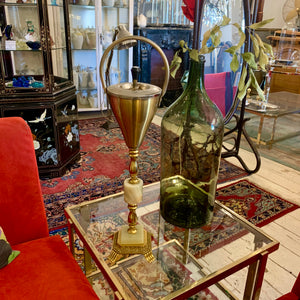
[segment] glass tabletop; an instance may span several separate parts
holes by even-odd
[[[212,223],[197,229],[185,229],[176,227],[164,221],[159,213],[159,201],[160,183],[144,186],[143,200],[137,211],[139,224],[152,234],[152,251],[156,261],[148,263],[143,255],[135,255],[119,261],[116,265],[111,266],[108,257],[112,249],[113,234],[119,230],[121,226],[127,224],[128,209],[123,199],[123,193],[117,194],[66,208],[66,212],[70,216],[75,227],[79,230],[86,241],[96,253],[102,257],[101,262],[109,266],[115,277],[111,280],[117,280],[123,288],[129,299],[148,297],[170,299],[175,295],[183,293],[192,288],[203,283],[209,277],[224,273],[231,269],[239,270],[253,262],[253,258],[263,252],[276,250],[277,242],[241,217],[216,201]],[[226,252],[226,257],[222,258],[219,249]]]
[[[267,103],[263,102],[264,101],[257,100],[252,95],[246,102],[246,110],[248,110],[259,113],[269,116],[275,117],[287,114],[290,114],[300,112],[300,94],[290,93],[292,92],[281,91],[281,92],[269,93],[269,99]]]

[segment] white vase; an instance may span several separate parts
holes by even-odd
[[[147,17],[145,15],[141,14],[138,16],[137,22],[139,27],[146,27],[147,25]]]
[[[83,36],[81,32],[77,31],[76,32],[72,34],[72,40],[73,48],[76,49],[82,49],[83,41]]]
[[[88,72],[84,70],[83,69],[80,73],[79,71],[79,84],[81,88],[87,88],[88,78]]]

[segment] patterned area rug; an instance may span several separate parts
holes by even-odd
[[[72,205],[112,194],[123,190],[123,183],[125,179],[129,177],[129,161],[128,149],[124,141],[121,131],[116,123],[109,131],[105,126],[107,119],[103,117],[95,119],[79,120],[80,135],[81,157],[79,162],[71,166],[67,173],[63,177],[45,180],[41,180],[42,191],[44,199],[49,228],[53,230],[66,226],[66,222],[64,214],[64,208],[68,205]],[[139,165],[139,177],[143,180],[145,185],[160,180],[160,127],[152,123],[140,148]],[[219,183],[234,180],[248,175],[245,171],[222,159],[219,175]]]
[[[246,180],[242,180],[221,188],[216,191],[216,199],[221,203],[228,207],[255,225],[259,227],[263,226],[288,213],[298,208],[298,206],[283,199],[265,190]],[[191,230],[190,248],[190,252],[197,258],[209,251],[213,251],[221,247],[232,240],[241,235],[243,230],[228,218],[222,227],[218,226],[220,216],[215,212],[212,222],[214,229],[213,234],[204,227]],[[182,244],[184,240],[184,229],[168,224],[167,223],[165,236],[167,240],[177,239]],[[158,224],[159,211],[153,211],[141,217],[142,221],[151,228],[151,224]]]

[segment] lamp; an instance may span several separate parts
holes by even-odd
[[[115,233],[112,251],[108,258],[113,264],[122,257],[132,254],[143,254],[150,263],[155,259],[152,253],[151,234],[145,230],[142,225],[138,225],[136,211],[138,204],[142,201],[143,191],[143,181],[138,176],[138,164],[139,148],[150,125],[161,99],[166,91],[169,79],[169,65],[166,57],[157,44],[144,37],[127,35],[113,42],[104,52],[100,64],[100,78],[104,91],[107,95],[114,114],[120,127],[127,146],[129,148],[130,164],[130,178],[126,179],[124,183],[124,200],[128,205],[129,210],[128,221],[128,225],[122,227],[121,230]],[[162,89],[154,85],[138,82],[140,67],[132,67],[132,72],[133,82],[120,83],[115,85],[107,86],[102,73],[103,67],[109,52],[120,44],[124,46],[132,45],[134,39],[149,43],[152,47],[156,49],[161,56],[164,62],[165,78]],[[109,71],[106,67],[106,78]]]

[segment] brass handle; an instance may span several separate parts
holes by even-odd
[[[110,51],[117,45],[125,41],[130,40],[137,40],[145,42],[149,44],[158,51],[163,60],[164,65],[165,69],[165,78],[164,83],[162,88],[162,92],[160,96],[160,100],[163,97],[167,89],[168,84],[169,80],[169,64],[167,59],[164,53],[160,47],[155,43],[149,39],[141,36],[131,35],[133,36],[128,36],[117,40],[110,44],[103,54],[100,62],[100,66],[99,70],[101,82],[105,93],[107,88],[105,82],[102,70],[106,59]]]

